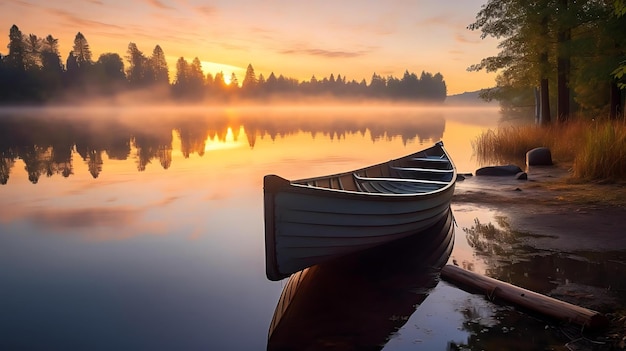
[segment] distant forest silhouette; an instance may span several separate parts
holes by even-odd
[[[7,56],[0,55],[0,104],[61,101],[77,101],[88,96],[111,96],[121,93],[148,89],[154,92],[151,96],[156,99],[167,97],[183,100],[208,100],[260,99],[278,95],[313,97],[333,97],[349,99],[379,98],[410,101],[443,102],[447,94],[447,86],[441,73],[432,74],[423,71],[419,76],[407,70],[401,78],[373,73],[369,85],[364,78],[360,82],[348,79],[340,74],[319,79],[314,76],[306,82],[272,73],[267,77],[262,74],[257,75],[251,63],[249,64],[242,82],[233,72],[229,79],[231,83],[227,85],[223,72],[203,74],[200,61],[197,56],[190,62],[183,57],[178,58],[175,69],[175,76],[171,80],[164,52],[160,46],[156,45],[150,56],[145,55],[134,42],[129,43],[125,58],[126,64],[118,53],[102,53],[97,60],[93,61],[91,50],[85,36],[80,31],[76,34],[72,48],[63,64],[58,47],[58,40],[51,35],[41,38],[34,34],[25,35],[14,24],[10,29]]]
[[[77,154],[86,163],[93,178],[97,178],[103,169],[105,153],[109,160],[135,160],[138,171],[143,171],[154,159],[164,169],[170,168],[172,162],[173,132],[180,138],[182,155],[187,158],[193,154],[204,155],[207,141],[216,139],[225,143],[230,128],[235,139],[247,138],[247,145],[253,150],[257,139],[268,137],[272,140],[301,132],[310,133],[315,138],[316,134],[334,140],[345,139],[346,135],[370,133],[373,142],[399,136],[405,144],[412,141],[439,140],[443,135],[446,120],[441,116],[429,113],[427,119],[421,114],[412,114],[392,119],[383,114],[374,114],[356,119],[340,115],[322,116],[313,119],[307,114],[301,115],[290,113],[261,118],[257,115],[230,117],[225,114],[181,116],[149,116],[132,123],[134,115],[123,121],[115,118],[99,118],[93,115],[81,117],[68,115],[62,112],[62,116],[42,115],[36,112],[31,115],[18,114],[12,115],[0,115],[0,184],[7,184],[12,169],[19,158],[23,160],[30,182],[36,184],[41,176],[60,175],[67,178],[74,173],[73,156]],[[242,126],[245,132],[245,136],[239,134]]]

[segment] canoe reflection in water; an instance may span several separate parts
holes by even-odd
[[[310,267],[291,275],[282,292],[269,328],[267,350],[377,350],[382,349],[393,333],[402,327],[439,281],[439,273],[450,257],[454,240],[453,216],[450,209],[448,215],[429,229],[420,233],[370,250]]]

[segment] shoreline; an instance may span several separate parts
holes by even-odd
[[[502,177],[490,176],[471,176],[462,181],[457,181],[452,203],[484,207],[500,212],[507,217],[512,228],[520,232],[528,232],[541,237],[536,239],[541,246],[563,251],[591,250],[595,251],[614,250],[626,250],[626,237],[620,224],[626,216],[626,185],[617,183],[607,184],[574,182],[570,179],[568,170],[557,166],[531,167],[527,170],[528,180],[518,180],[511,176]]]
[[[620,252],[626,253],[626,235],[623,222],[626,217],[626,185],[618,183],[609,184],[587,183],[572,181],[568,168],[556,166],[527,168],[528,180],[518,180],[513,176],[500,177],[492,176],[472,176],[457,182],[452,203],[496,212],[506,218],[512,232],[520,233],[520,239],[524,245],[539,250],[565,254],[574,254],[584,252],[597,252],[601,254]],[[595,310],[596,305],[604,305],[604,312],[611,322],[610,327],[598,336],[606,343],[607,350],[626,341],[626,305],[615,300],[612,291],[578,284],[565,284],[550,292],[560,296],[559,290],[568,290],[564,301]],[[625,258],[612,263],[626,265],[626,255],[618,255]],[[593,301],[575,296],[594,296]],[[590,288],[594,293],[590,295]]]

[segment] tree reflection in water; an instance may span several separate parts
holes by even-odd
[[[567,253],[539,249],[527,244],[540,236],[513,230],[504,216],[495,217],[495,223],[483,223],[476,217],[473,227],[463,228],[468,244],[486,265],[485,274],[493,278],[578,305],[605,313],[612,312],[612,306],[623,305],[626,301],[626,284],[623,279],[626,274],[626,266],[623,262],[624,252],[583,252]],[[466,344],[450,343],[448,349],[453,350],[488,350],[573,349],[575,343],[588,343],[592,335],[584,335],[584,330],[521,312],[509,306],[493,304],[484,299],[485,306],[477,306],[469,301],[461,310],[464,320],[463,327],[470,335]],[[465,269],[472,269],[467,263]]]
[[[296,110],[243,113],[235,115],[219,110],[199,114],[161,113],[147,112],[138,116],[126,115],[114,110],[100,115],[86,108],[82,115],[63,113],[49,113],[45,108],[35,112],[21,111],[13,113],[0,112],[0,184],[6,184],[17,159],[23,159],[30,182],[37,183],[42,175],[48,176],[59,175],[67,177],[73,174],[72,157],[76,152],[88,166],[89,173],[96,179],[102,171],[104,163],[104,153],[109,159],[128,160],[134,147],[138,171],[144,171],[153,160],[157,160],[163,169],[167,169],[172,165],[173,132],[180,138],[182,155],[187,159],[193,154],[204,155],[207,141],[214,139],[224,143],[229,134],[240,139],[240,132],[244,129],[249,147],[254,148],[257,136],[263,137],[268,136],[273,140],[278,137],[304,132],[314,136],[320,134],[333,139],[341,139],[350,134],[370,132],[373,142],[400,136],[404,143],[415,140],[440,140],[443,136],[445,121],[441,113],[406,111],[402,112],[383,110],[355,115],[355,110],[331,110],[321,113]]]

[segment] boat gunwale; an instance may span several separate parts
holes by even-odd
[[[447,151],[444,147],[443,142],[439,141],[432,146],[426,149],[395,159],[355,170],[317,177],[307,178],[290,181],[281,177],[273,175],[283,180],[279,187],[268,187],[271,189],[266,189],[266,193],[271,193],[275,194],[284,191],[288,191],[296,193],[325,194],[324,196],[331,194],[341,197],[348,197],[352,198],[365,197],[378,197],[382,199],[391,199],[398,200],[403,199],[420,198],[426,196],[432,196],[446,191],[455,185],[457,175],[457,171],[455,166]],[[357,172],[377,167],[390,166],[394,162],[415,158],[416,154],[424,153],[436,148],[440,148],[443,152],[445,157],[440,159],[450,164],[452,173],[450,182],[442,182],[443,187],[431,191],[415,193],[373,193],[354,190],[337,189],[301,184],[318,180],[324,180],[335,177],[339,177],[349,175],[353,176]],[[398,182],[404,181],[398,178]]]

